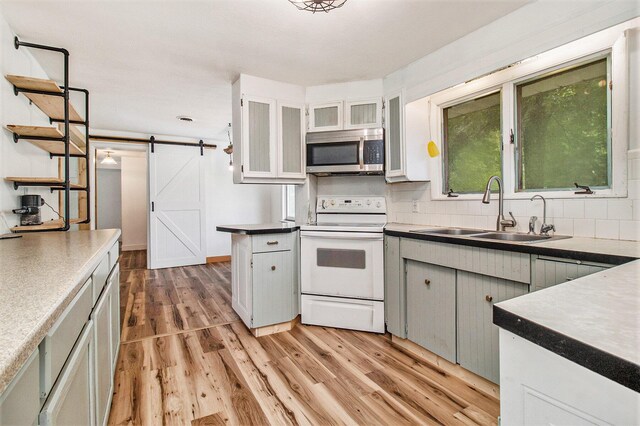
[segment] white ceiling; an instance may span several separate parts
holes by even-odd
[[[72,85],[89,89],[91,93],[91,128],[184,136],[226,141],[226,125],[230,120],[230,84],[241,73],[305,85],[314,85],[382,77],[524,5],[526,0],[350,0],[341,8],[326,14],[299,11],[286,0],[129,1],[4,1],[2,5],[5,20],[23,40],[64,47],[71,51],[70,74]],[[61,80],[61,60],[51,53],[36,53],[37,57],[52,78]],[[189,115],[197,121],[185,124],[175,119],[179,115]]]

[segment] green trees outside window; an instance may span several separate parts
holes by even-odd
[[[482,192],[489,177],[493,175],[501,175],[501,95],[499,91],[482,97],[465,102],[443,109],[444,145],[444,181],[443,194],[450,189],[458,193],[467,193]]]
[[[516,86],[516,97],[519,161],[518,168],[518,190],[561,189],[573,188],[575,182],[593,187],[609,187],[609,116],[607,58],[527,82]]]

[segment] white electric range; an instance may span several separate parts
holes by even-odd
[[[302,297],[301,316],[302,323],[382,333],[384,332],[384,258],[383,229],[387,221],[385,197],[317,197],[316,223],[301,226],[301,289]]]

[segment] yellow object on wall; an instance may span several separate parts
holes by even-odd
[[[429,156],[433,158],[438,156],[440,153],[440,152],[435,142],[433,141],[429,141],[427,147],[427,149]]]

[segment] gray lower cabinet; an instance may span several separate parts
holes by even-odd
[[[298,315],[299,297],[299,269],[295,266],[298,262],[299,257],[298,252],[297,233],[281,233],[277,234],[249,235],[239,234],[232,234],[232,305],[246,326],[252,329],[285,322],[292,320]]]
[[[92,414],[92,372],[93,366],[92,357],[94,349],[93,342],[94,325],[92,321],[88,321],[68,360],[58,380],[40,414],[40,425],[90,425],[95,423]]]
[[[455,269],[409,260],[406,263],[406,297],[407,337],[413,341],[451,362],[456,362],[456,273]]]
[[[32,425],[37,423],[40,406],[39,361],[39,352],[37,348],[18,373],[12,382],[0,396],[0,425]]]
[[[457,271],[457,321],[458,325],[457,346],[457,362],[463,367],[496,383],[499,383],[499,360],[498,327],[493,324],[493,304],[528,293],[528,284],[462,271]]]
[[[278,251],[276,252],[258,253],[253,255],[253,268],[252,272],[253,290],[253,328],[289,321],[298,314],[294,310],[296,305],[293,291],[293,257],[290,251]]]
[[[116,264],[109,279],[111,283],[107,284],[110,288],[111,332],[111,345],[112,377],[115,373],[115,368],[119,351],[121,331],[120,322],[120,275],[119,264]]]
[[[612,265],[600,263],[586,262],[578,260],[540,256],[532,256],[532,291],[539,290],[598,272],[610,268]]]
[[[387,331],[394,335],[404,338],[406,337],[406,319],[404,299],[405,297],[405,283],[401,276],[403,272],[400,256],[400,238],[385,236],[385,319]]]
[[[95,366],[94,372],[95,406],[96,424],[101,425],[105,424],[109,407],[108,403],[110,399],[112,386],[112,381],[111,314],[111,287],[106,287],[94,309],[91,316],[94,326],[94,347],[101,349],[95,351],[93,359]],[[114,284],[109,280],[109,285]]]

